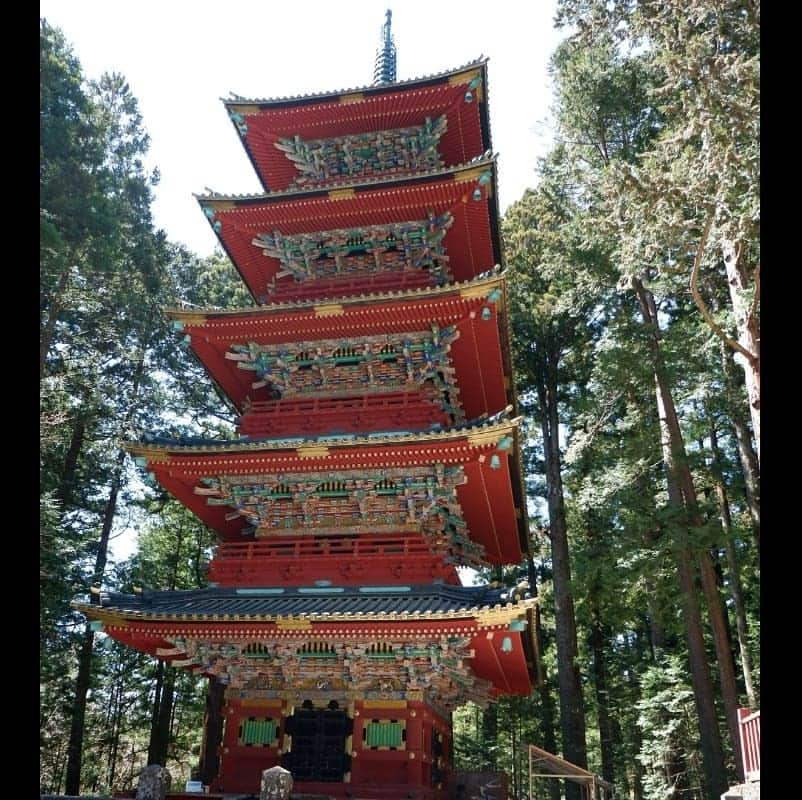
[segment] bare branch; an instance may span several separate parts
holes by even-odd
[[[739,343],[728,336],[713,318],[706,306],[698,290],[697,283],[703,254],[713,219],[713,214],[709,213],[704,229],[700,238],[690,279],[690,290],[697,306],[705,320],[714,332],[731,348],[740,353],[753,364],[757,362],[757,357]]]

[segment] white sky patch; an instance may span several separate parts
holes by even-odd
[[[469,0],[456,4],[426,0],[307,0],[303,5],[244,0],[222,4],[208,0],[138,0],[40,0],[40,15],[62,30],[89,78],[97,78],[105,71],[123,73],[136,97],[151,141],[149,164],[162,173],[154,207],[156,225],[200,255],[210,255],[218,241],[192,195],[208,188],[225,193],[262,192],[256,175],[220,100],[232,92],[247,97],[280,97],[367,86],[372,82],[374,59],[386,8],[393,9],[392,28],[398,54],[397,78],[405,80],[453,69],[483,56],[488,56],[488,97],[493,148],[499,157],[499,202],[502,213],[535,182],[536,160],[548,151],[553,136],[547,118],[552,95],[547,63],[560,37],[553,27],[555,1],[488,3]]]

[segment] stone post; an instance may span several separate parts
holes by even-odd
[[[293,784],[293,780],[290,772],[280,766],[276,766],[263,771],[262,776],[260,800],[289,800]]]
[[[166,792],[170,789],[171,781],[171,775],[167,769],[157,764],[147,765],[140,775],[135,798],[138,800],[165,800]]]

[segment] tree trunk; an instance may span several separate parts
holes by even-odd
[[[55,331],[56,324],[63,305],[64,297],[68,284],[71,270],[67,264],[60,275],[55,290],[51,296],[47,311],[47,316],[40,337],[40,358],[39,368],[40,384],[44,376],[46,361]]]
[[[749,359],[738,352],[735,357],[744,370],[749,407],[758,465],[760,461],[760,338],[755,307],[750,290],[750,280],[745,268],[742,247],[734,241],[726,240],[722,242],[723,257],[738,336],[738,343],[752,355]]]
[[[158,660],[156,668],[155,678],[154,697],[151,709],[151,715],[147,764],[160,763],[154,760],[154,751],[157,747],[159,721],[162,698],[162,689],[164,678],[165,666],[164,661]]]
[[[73,425],[70,443],[65,459],[61,479],[55,496],[60,500],[62,510],[66,509],[71,503],[75,485],[75,480],[79,456],[83,445],[86,429],[86,413],[82,406],[78,411]]]
[[[498,724],[497,703],[491,703],[482,710],[482,734],[483,750],[485,761],[485,769],[496,772],[497,764]]]
[[[586,737],[583,699],[580,676],[577,662],[578,654],[575,616],[571,585],[571,575],[559,445],[559,423],[557,401],[557,355],[551,354],[543,371],[543,380],[537,388],[540,405],[548,499],[549,525],[552,559],[561,726],[563,758],[583,768],[587,767]],[[566,788],[566,800],[581,800],[580,787],[570,783]]]
[[[67,795],[79,795],[82,758],[83,737],[87,695],[90,682],[91,660],[94,637],[94,633],[88,623],[85,627],[78,662],[78,670],[75,693],[71,715],[70,735],[68,743],[65,791]]]
[[[542,714],[541,719],[543,734],[543,748],[548,752],[555,754],[557,753],[557,747],[554,722],[555,714],[554,702],[548,684],[545,680],[540,686],[538,690],[540,698]],[[548,789],[551,800],[561,800],[559,781],[553,780],[547,780]]]
[[[730,580],[729,584],[734,606],[738,643],[745,689],[749,708],[756,709],[756,701],[752,676],[751,657],[749,651],[747,622],[740,578],[739,566],[733,540],[730,511],[727,493],[722,474],[720,453],[718,445],[716,428],[711,417],[710,428],[711,451],[713,456],[712,469],[716,492],[719,502],[722,528],[726,545],[726,554]]]
[[[209,785],[216,779],[219,773],[219,758],[218,749],[222,741],[223,723],[224,685],[217,679],[210,676],[208,685],[199,771],[199,778],[204,784]]]
[[[726,347],[722,344],[722,358],[729,415],[733,425],[738,446],[739,458],[744,479],[744,485],[748,508],[752,521],[755,539],[759,555],[760,535],[760,500],[759,479],[760,471],[757,457],[753,448],[751,434],[743,414],[740,398],[742,393],[732,358]]]
[[[108,727],[111,731],[111,740],[107,772],[107,784],[110,788],[114,786],[116,774],[118,751],[121,732],[121,723],[123,715],[123,669],[119,665],[115,672],[115,681],[112,693],[112,715],[108,722]]]
[[[510,710],[510,743],[511,753],[512,775],[512,787],[513,797],[518,797],[517,749],[516,722],[515,718],[517,713],[515,704],[512,704]]]
[[[166,766],[170,736],[170,725],[173,707],[175,670],[165,665],[164,674],[157,713],[155,714],[156,720],[155,730],[152,726],[148,750],[148,764],[157,764],[161,766]]]
[[[681,544],[677,549],[677,563],[684,614],[692,682],[700,728],[703,767],[710,796],[719,796],[727,787],[723,753],[716,715],[713,688],[705,651],[701,617],[695,585],[692,554],[688,544]],[[650,347],[652,351],[656,396],[661,435],[661,444],[666,475],[669,503],[682,512],[686,519],[682,527],[693,525],[687,504],[690,498],[682,479],[680,464],[684,461],[685,451],[672,396],[665,378],[660,349],[658,320],[653,295],[645,289],[639,279],[633,278],[632,282],[640,307],[644,324],[650,330]]]
[[[89,624],[87,624],[79,656],[78,675],[76,681],[76,690],[73,704],[68,753],[66,793],[76,795],[80,794],[80,781],[86,701],[90,678],[93,641],[94,635]],[[109,495],[105,508],[93,575],[93,585],[100,584],[104,574],[108,556],[108,545],[123,479],[126,453],[120,448],[114,465]],[[131,392],[128,410],[123,424],[123,428],[128,424],[135,408],[135,401],[144,371],[144,350],[137,365]]]
[[[602,777],[611,784],[615,782],[614,752],[613,733],[609,709],[609,694],[605,653],[605,636],[598,603],[598,597],[594,596],[591,599],[591,625],[590,638],[593,657],[594,684],[598,713],[598,720],[602,769]]]
[[[731,748],[734,755],[738,777],[743,779],[743,772],[740,755],[738,712],[739,705],[732,651],[728,634],[728,628],[710,552],[704,547],[699,553],[701,581],[706,600],[717,658],[720,682],[720,690],[731,741]]]
[[[660,607],[657,598],[656,583],[652,575],[646,574],[644,580],[647,592],[646,603],[648,611],[647,627],[652,658],[653,662],[665,648],[665,630],[663,624]],[[658,529],[649,531],[644,534],[643,538],[648,549],[653,549],[662,532]]]

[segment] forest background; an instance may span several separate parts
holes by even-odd
[[[714,798],[739,777],[736,708],[759,708],[760,699],[759,10],[758,2],[559,0],[555,24],[567,34],[552,56],[556,134],[553,147],[537,166],[538,184],[507,209],[502,221],[517,387],[525,420],[533,561],[481,577],[513,586],[525,577],[539,598],[539,632],[545,681],[529,698],[505,698],[483,710],[469,705],[455,715],[455,766],[508,771],[514,798],[528,791],[525,745],[531,742],[601,773],[625,798]],[[167,306],[231,307],[250,304],[246,290],[223,254],[199,257],[155,227],[151,211],[157,176],[144,166],[149,142],[135,96],[118,73],[88,81],[62,32],[41,20],[40,37],[40,787],[43,792],[106,792],[131,785],[146,762],[166,763],[178,782],[189,777],[199,757],[204,681],[97,635],[68,605],[95,585],[131,592],[134,586],[167,589],[204,587],[213,534],[155,485],[143,483],[121,445],[147,432],[230,437],[235,419],[160,313]],[[135,552],[120,564],[109,560],[109,541],[127,527],[139,530]],[[555,783],[539,788],[541,797],[558,798]]]

